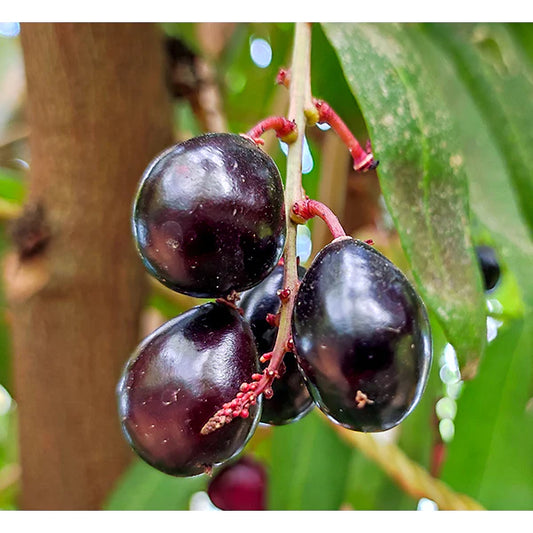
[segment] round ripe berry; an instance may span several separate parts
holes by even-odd
[[[279,379],[274,380],[272,388],[273,392],[272,398],[263,400],[263,408],[260,422],[271,425],[281,425],[297,421],[310,412],[314,405],[297,365],[294,355],[289,352],[284,355],[283,363],[285,371]],[[273,351],[278,329],[266,320],[268,314],[274,315],[279,312],[280,302],[277,292],[282,288],[284,271],[283,266],[278,265],[268,277],[257,286],[242,294],[238,305],[244,312],[243,316],[248,321],[255,336],[257,349],[260,355]],[[300,280],[306,271],[303,267],[298,267]]]
[[[257,284],[271,272],[281,256],[285,240],[285,214],[282,183],[278,169],[271,158],[250,140],[239,135],[224,133],[212,133],[193,138],[170,148],[158,156],[145,171],[136,196],[133,213],[133,232],[138,250],[148,270],[154,277],[173,290],[196,297],[225,297],[233,291],[241,292]]]
[[[200,434],[203,424],[226,402],[234,398],[240,387],[259,368],[254,339],[250,328],[237,311],[224,303],[208,303],[196,307],[166,323],[143,341],[127,363],[117,389],[120,416],[124,434],[136,453],[150,465],[168,474],[178,476],[192,476],[207,471],[214,465],[222,463],[241,451],[252,434],[260,418],[260,402],[250,408],[248,418],[238,418],[208,435]]]
[[[431,339],[429,323],[423,303],[405,276],[384,256],[367,244],[345,236],[334,241],[321,250],[308,270],[301,284],[295,305],[293,319],[293,338],[299,363],[313,398],[325,414],[341,425],[357,431],[374,432],[390,429],[402,421],[418,403],[427,381],[431,360]]]
[[[209,483],[207,492],[213,504],[221,510],[232,511],[243,511],[266,510],[267,484],[267,476],[266,471],[262,464],[248,456],[244,456],[235,462],[224,466],[215,474]]]
[[[489,246],[481,245],[476,247],[476,252],[478,260],[482,273],[485,291],[490,291],[496,287],[501,275],[501,269],[494,249]]]

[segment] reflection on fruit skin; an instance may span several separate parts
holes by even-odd
[[[401,422],[417,404],[425,387],[431,362],[431,339],[429,323],[424,305],[407,279],[388,259],[367,244],[347,237],[332,242],[319,253],[303,279],[297,298],[293,316],[293,336],[298,361],[314,400],[329,417],[345,427],[360,431],[371,432],[387,430]]]
[[[238,392],[240,384],[259,368],[254,338],[250,328],[237,311],[222,303],[208,303],[196,307],[168,322],[143,341],[127,363],[117,389],[120,416],[124,434],[137,454],[155,468],[174,476],[189,476],[199,474],[239,453],[253,433],[259,420],[261,401],[251,408],[248,418],[236,418],[233,422],[206,436],[200,434],[201,428],[219,407]]]
[[[285,214],[282,183],[278,169],[271,158],[251,141],[241,136],[232,134],[207,134],[174,146],[156,158],[147,168],[139,186],[133,212],[133,231],[138,249],[149,272],[165,285],[179,292],[197,297],[225,297],[234,290],[239,292],[250,288],[265,278],[274,268],[282,254],[285,241]]]

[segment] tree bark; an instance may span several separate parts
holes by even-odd
[[[144,268],[134,248],[130,226],[131,206],[137,182],[149,161],[172,141],[170,103],[165,87],[163,47],[156,26],[141,24],[24,24],[21,33],[27,80],[31,165],[29,189],[25,210],[13,229],[14,250],[7,258],[5,266],[6,290],[10,307],[14,354],[15,397],[18,403],[22,482],[21,509],[100,509],[122,470],[134,456],[122,436],[116,408],[115,389],[122,367],[139,339],[139,318],[147,290]]]

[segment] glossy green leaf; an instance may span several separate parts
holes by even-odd
[[[188,510],[191,497],[195,492],[205,490],[207,477],[203,475],[187,478],[179,478],[170,476],[160,472],[139,459],[133,463],[123,476],[112,493],[108,502],[105,506],[106,510]]]
[[[454,346],[463,365],[480,357],[485,343],[485,308],[480,277],[472,247],[469,224],[468,188],[461,150],[457,143],[454,122],[439,96],[440,89],[426,71],[418,49],[405,39],[401,26],[390,24],[325,24],[326,33],[336,49],[347,80],[352,89],[366,120],[375,153],[380,162],[378,170],[382,191],[411,266],[413,276],[426,303],[437,315],[450,342]]]
[[[533,413],[531,409],[529,384],[532,376],[531,355],[533,348],[533,327],[517,321],[508,327],[502,327],[498,336],[488,347],[480,366],[477,378],[465,384],[458,406],[458,411],[455,423],[455,437],[449,445],[448,456],[442,473],[443,480],[456,490],[467,494],[479,500],[487,509],[504,510],[531,509],[533,498],[533,455],[530,450],[533,439]]]
[[[482,112],[476,94],[460,75],[462,60],[449,52],[446,62],[435,63],[436,53],[428,39],[432,40],[447,53],[450,41],[455,41],[455,32],[444,34],[441,27],[426,25],[423,29],[427,39],[417,40],[423,49],[428,70],[448,91],[445,98],[451,109],[463,119],[458,139],[464,145],[465,163],[469,178],[469,188],[472,209],[484,230],[481,236],[488,234],[502,261],[502,283],[488,296],[501,302],[504,316],[512,315],[513,321],[501,327],[497,338],[488,348],[475,382],[465,384],[464,392],[459,399],[454,439],[448,448],[443,474],[445,480],[457,490],[467,493],[491,509],[530,509],[533,498],[533,463],[529,454],[533,437],[533,414],[527,408],[531,393],[533,358],[533,285],[531,281],[531,266],[533,262],[533,244],[518,200],[513,193],[515,186],[506,158],[505,149],[491,133],[490,116]],[[524,98],[516,98],[507,105],[522,108]],[[516,320],[517,316],[523,317],[521,323]]]
[[[271,468],[269,474],[269,508],[275,510],[338,510],[344,502],[344,491],[352,449],[339,438],[328,422],[315,410],[299,421],[293,424],[274,428],[271,447]]]
[[[514,184],[511,168],[506,164],[507,150],[491,132],[491,114],[484,112],[476,93],[469,84],[462,81],[462,59],[449,51],[456,39],[456,26],[450,27],[448,33],[443,33],[441,25],[424,25],[421,31],[411,32],[412,36],[418,36],[418,44],[424,51],[426,65],[431,74],[443,86],[449,88],[444,94],[445,102],[456,116],[462,117],[461,126],[458,130],[458,140],[462,144],[465,157],[465,165],[469,180],[470,205],[477,219],[490,235],[491,243],[497,248],[501,258],[504,271],[512,272],[518,284],[518,291],[528,313],[533,312],[533,285],[531,281],[531,265],[533,261],[533,243],[517,197],[514,193]],[[517,112],[530,101],[525,95],[506,104],[515,108]],[[461,26],[460,31],[464,32],[466,28]],[[435,46],[440,47],[440,51],[435,51]],[[445,61],[441,53],[446,53]],[[438,56],[441,62],[436,62]]]
[[[516,197],[524,218],[529,226],[530,235],[533,236],[533,155],[531,148],[533,141],[533,132],[531,125],[533,118],[533,104],[529,96],[533,91],[533,63],[529,54],[522,47],[529,41],[515,37],[512,25],[508,26],[501,24],[476,24],[454,25],[439,24],[430,27],[431,35],[439,41],[453,59],[458,73],[470,91],[484,119],[486,126],[500,148],[500,154],[514,186]]]

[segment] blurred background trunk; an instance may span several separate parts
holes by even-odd
[[[5,261],[5,277],[13,337],[15,390],[19,408],[20,460],[22,468],[21,509],[99,509],[123,469],[133,457],[121,433],[116,411],[115,388],[122,366],[139,339],[139,317],[147,292],[145,272],[132,241],[129,218],[136,185],[147,163],[172,141],[170,102],[165,85],[162,39],[155,24],[25,24],[21,36],[26,70],[31,163],[29,190],[24,212],[12,228],[13,250]]]

